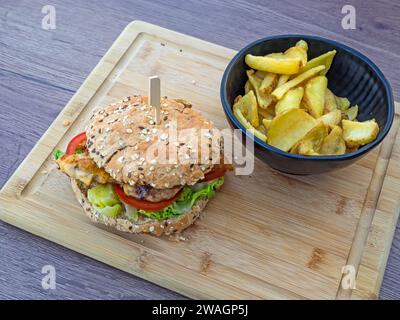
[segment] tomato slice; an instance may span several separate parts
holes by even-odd
[[[140,200],[126,195],[123,189],[120,185],[115,184],[114,189],[117,194],[121,200],[122,201],[127,204],[135,208],[144,210],[149,211],[157,211],[162,209],[173,203],[180,195],[182,190],[181,190],[173,197],[169,199],[158,202],[152,202],[144,200]]]
[[[84,131],[73,138],[69,143],[66,150],[66,154],[68,155],[75,154],[77,147],[83,143],[86,139],[86,134]]]
[[[216,179],[221,177],[225,175],[226,169],[222,167],[219,167],[210,172],[206,174],[205,173],[205,178],[199,182],[204,182]]]

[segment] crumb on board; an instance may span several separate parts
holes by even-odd
[[[208,252],[204,252],[201,258],[200,265],[200,272],[204,274],[205,273],[207,272],[210,266],[211,262],[211,254]]]
[[[46,170],[42,170],[41,173],[43,174],[47,174],[49,172]]]
[[[165,43],[160,43],[161,46],[165,46]]]
[[[64,125],[62,126],[69,126],[71,124],[71,120],[67,119],[64,119],[62,124]]]
[[[194,86],[196,84],[196,80],[193,79],[191,82]]]
[[[181,52],[183,52],[183,50],[181,49],[178,50]]]

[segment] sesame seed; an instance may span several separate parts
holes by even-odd
[[[209,132],[208,132],[204,134],[205,137],[209,139],[213,138],[212,137],[212,134]]]
[[[127,133],[132,133],[133,131],[133,130],[129,128],[127,129],[126,130]]]
[[[168,139],[168,134],[167,133],[163,133],[162,135],[161,133],[160,139],[163,140],[163,141]]]

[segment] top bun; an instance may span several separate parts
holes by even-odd
[[[158,189],[163,189],[181,185],[191,185],[204,178],[204,174],[212,170],[214,162],[218,161],[220,155],[221,135],[212,122],[208,120],[198,112],[193,110],[188,102],[179,99],[175,100],[161,98],[161,120],[159,125],[155,123],[155,108],[149,105],[147,97],[143,96],[130,96],[116,103],[111,104],[99,110],[93,114],[86,130],[88,151],[91,157],[100,168],[104,168],[117,183],[135,185],[148,185]]]

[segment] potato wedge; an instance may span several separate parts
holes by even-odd
[[[317,74],[321,71],[325,69],[325,66],[321,65],[307,71],[301,74],[277,88],[271,93],[272,97],[276,100],[280,100],[287,91],[295,87],[301,83],[311,78]]]
[[[290,150],[297,142],[303,138],[308,131],[309,131],[316,125],[317,121],[305,111],[301,109],[291,109],[275,117],[271,123],[268,132],[267,138],[267,142],[271,145],[284,151]]]
[[[305,86],[304,96],[303,99],[303,103],[305,107],[313,117],[317,118],[322,117],[325,103],[325,98],[328,81],[325,76],[316,76],[308,81]]]
[[[304,67],[307,63],[307,50],[300,46],[295,46],[286,50],[284,54],[287,57],[297,59],[295,58],[300,59],[301,62],[300,67]]]
[[[273,108],[274,110],[274,106],[272,105],[270,105],[267,109],[263,109],[259,108],[258,111],[259,115],[263,116],[262,117],[262,118],[272,120],[274,118],[275,114]]]
[[[258,138],[264,141],[266,141],[266,136],[261,132],[254,128],[250,123],[244,116],[241,111],[240,108],[235,108],[233,111],[236,118],[245,128],[248,131]]]
[[[263,80],[268,73],[269,72],[266,72],[258,70],[256,71],[255,72],[255,76],[260,79]]]
[[[322,121],[318,121],[316,125],[309,131],[306,134],[302,139],[295,144],[291,150],[291,153],[294,153],[302,155],[317,155],[321,147],[323,140],[327,137],[328,133],[328,129],[327,128]]]
[[[319,151],[320,154],[325,155],[340,155],[346,153],[346,145],[344,140],[342,136],[342,129],[338,126],[334,126],[331,131],[324,139],[322,143],[322,145]]]
[[[233,109],[240,109],[241,112],[245,117],[251,124],[252,126],[257,127],[259,126],[258,110],[257,105],[257,101],[255,96],[253,90],[250,90],[246,95],[241,98],[233,105]]]
[[[344,116],[349,120],[353,121],[357,118],[358,114],[358,105],[356,105],[351,107],[344,112]]]
[[[273,52],[275,53],[270,53],[264,56],[267,57],[275,59],[281,60],[285,58],[283,52]]]
[[[246,94],[251,90],[255,91],[254,90],[254,89],[250,83],[249,80],[247,80],[244,87],[245,91],[245,95]]]
[[[280,75],[277,83],[276,87],[279,87],[284,84],[289,80],[290,76],[288,75]]]
[[[326,126],[334,126],[340,124],[340,123],[342,119],[342,114],[340,110],[337,109],[325,114],[319,118]]]
[[[256,129],[263,134],[266,135],[267,131],[263,124],[260,124]]]
[[[349,148],[348,146],[346,149],[346,153],[349,153],[357,151],[359,148],[359,146],[357,146],[355,147]]]
[[[256,76],[254,70],[247,70],[246,72],[250,83],[254,89],[259,107],[265,109],[272,103],[272,97],[269,95],[264,94],[260,89],[261,82],[262,80]]]
[[[367,144],[373,141],[377,136],[379,132],[379,127],[374,118],[372,120],[361,122],[352,121],[348,120],[342,120],[343,136],[347,146],[350,148]]]
[[[262,121],[264,128],[268,131],[270,127],[273,120],[271,119],[263,119]]]
[[[339,110],[346,111],[350,106],[350,101],[345,97],[341,97],[335,96],[336,103]]]
[[[332,111],[337,109],[336,98],[335,96],[329,88],[328,87],[326,91],[325,98],[324,113],[328,113]]]
[[[299,108],[303,97],[304,91],[303,87],[297,87],[288,91],[282,98],[282,99],[277,102],[275,106],[275,114],[278,115],[283,112],[292,109]]]
[[[332,50],[325,53],[315,58],[308,61],[306,65],[299,70],[299,74],[303,73],[318,66],[323,65],[326,67],[322,70],[321,69],[320,75],[326,75],[326,74],[329,70],[333,61],[333,59],[336,53],[336,50]]]
[[[304,40],[299,40],[296,44],[296,46],[298,46],[304,48],[307,52],[308,50],[308,45],[306,41]]]
[[[301,63],[300,59],[296,58],[286,57],[283,54],[280,58],[272,56],[254,56],[248,53],[245,58],[245,62],[250,68],[263,71],[274,73],[283,74],[295,74],[299,71]]]
[[[264,78],[261,83],[260,87],[260,91],[267,95],[271,93],[275,88],[277,84],[278,80],[278,75],[273,73],[266,73],[265,77]]]

